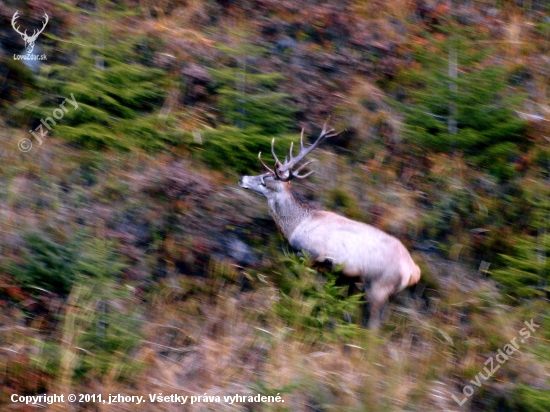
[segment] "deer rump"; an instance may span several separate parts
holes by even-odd
[[[389,296],[399,292],[408,286],[416,283],[420,276],[420,269],[413,261],[408,251],[398,239],[374,227],[361,222],[354,221],[331,212],[323,211],[316,211],[297,226],[288,241],[294,249],[308,253],[317,262],[331,261],[332,265],[343,265],[342,274],[351,277],[359,277],[366,285],[370,285],[370,289],[383,289],[381,290],[371,290],[369,294],[384,295]]]

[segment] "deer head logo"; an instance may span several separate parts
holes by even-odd
[[[13,16],[11,22],[14,29],[17,33],[21,35],[25,43],[25,47],[27,52],[27,54],[31,54],[34,48],[36,40],[39,34],[43,32],[49,20],[48,16],[45,12],[44,15],[45,21],[44,21],[42,29],[38,30],[33,30],[33,34],[31,36],[27,35],[27,29],[23,32],[19,31],[19,26],[16,27],[16,21],[18,17],[18,11],[16,11]]]

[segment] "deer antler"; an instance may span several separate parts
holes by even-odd
[[[261,163],[270,173],[274,175],[276,174],[274,170],[273,170],[265,164],[261,158],[261,150],[258,155],[258,158]]]
[[[326,121],[320,134],[314,143],[307,148],[304,147],[303,138],[304,131],[302,128],[300,139],[300,152],[295,158],[293,155],[293,143],[290,144],[289,157],[285,158],[285,162],[283,163],[279,160],[275,153],[274,147],[275,139],[272,140],[271,149],[272,154],[275,160],[275,166],[273,170],[264,164],[260,157],[261,164],[274,175],[279,180],[285,182],[295,178],[305,178],[315,172],[313,170],[303,175],[297,174],[308,165],[312,163],[313,160],[307,162],[294,171],[292,169],[317,147],[321,142],[327,138],[336,136],[340,133],[335,133],[335,129],[327,127],[328,120]]]

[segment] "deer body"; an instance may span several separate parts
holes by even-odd
[[[296,199],[291,190],[289,180],[295,177],[303,178],[297,173],[303,166],[294,172],[290,169],[300,161],[326,137],[330,137],[333,130],[327,131],[325,127],[318,140],[306,150],[301,142],[301,154],[294,159],[291,147],[290,160],[282,164],[273,152],[276,162],[275,170],[264,165],[270,172],[256,176],[243,176],[238,183],[242,186],[266,197],[270,213],[280,230],[294,249],[308,253],[313,259],[319,262],[329,261],[334,265],[342,265],[343,274],[350,277],[360,277],[365,286],[365,293],[370,309],[369,327],[375,330],[379,327],[382,309],[388,301],[389,297],[418,282],[420,275],[420,269],[413,261],[408,251],[398,239],[370,225],[352,220],[331,212],[316,210]]]
[[[365,281],[373,281],[382,280],[391,287],[391,292],[396,293],[408,286],[414,278],[415,265],[408,252],[399,240],[373,227],[363,223],[354,221],[330,212],[320,211],[299,225],[288,241],[295,250],[304,250],[316,260],[320,262],[328,260],[335,265],[343,265],[343,274],[352,277],[360,277]]]

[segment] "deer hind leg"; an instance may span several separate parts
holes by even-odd
[[[387,305],[387,300],[371,300],[368,304],[368,320],[364,319],[364,324],[366,323],[369,329],[375,330],[379,329],[382,319],[383,314]]]
[[[379,329],[381,323],[384,319],[387,313],[388,299],[392,291],[379,285],[373,284],[365,291],[365,294],[367,301],[365,308],[364,314],[362,324],[370,329],[375,330]]]

